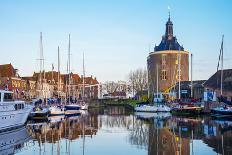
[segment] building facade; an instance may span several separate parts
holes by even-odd
[[[148,80],[149,89],[149,93],[152,94],[157,91],[157,83],[158,85],[158,90],[159,92],[163,92],[174,85],[175,85],[179,78],[180,78],[181,81],[188,81],[189,79],[189,52],[185,50],[184,49],[177,41],[177,39],[173,34],[173,24],[169,16],[168,20],[166,24],[166,28],[165,35],[163,36],[161,41],[159,45],[154,47],[154,51],[149,53],[149,55],[147,58]]]

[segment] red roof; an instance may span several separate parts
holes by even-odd
[[[0,65],[0,77],[16,77],[16,71],[11,64],[3,64],[5,65]]]

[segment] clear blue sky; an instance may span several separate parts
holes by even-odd
[[[179,43],[184,45],[184,48],[194,54],[194,79],[207,79],[215,72],[217,63],[222,34],[225,35],[225,63],[226,68],[232,68],[232,0],[189,0],[187,1],[179,0],[100,0],[48,0],[0,0],[0,51],[1,55],[0,64],[11,63],[19,70],[20,75],[24,76],[28,76],[39,70],[39,62],[35,59],[39,59],[39,33],[43,31],[44,52],[45,58],[46,70],[51,69],[52,62],[57,70],[57,46],[61,46],[62,60],[62,73],[66,70],[68,40],[68,34],[71,32],[72,71],[82,73],[82,53],[85,52],[86,62],[86,71],[88,75],[93,75],[103,82],[107,80],[125,80],[130,70],[145,67],[150,45],[152,50],[155,44],[159,44],[165,31],[165,26],[168,16],[168,5],[171,9],[171,19],[174,24],[174,33],[177,37]]]

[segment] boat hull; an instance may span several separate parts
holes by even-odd
[[[215,109],[211,109],[211,113],[215,114],[226,115],[231,115],[232,117],[232,110],[228,110],[220,108],[221,109],[216,108]]]
[[[65,105],[65,110],[80,110],[81,107],[78,105],[73,104],[69,105]]]
[[[64,111],[64,109],[57,107],[52,107],[48,109],[50,110],[50,112],[49,116],[60,116],[65,114]]]
[[[137,112],[157,112],[158,108],[157,110],[157,107],[148,105],[143,105],[135,107],[134,111],[135,110]]]
[[[32,109],[32,106],[28,105],[25,105],[25,108],[20,110],[1,111],[0,114],[0,131],[2,131],[12,129],[16,127],[23,126],[26,122],[29,115]]]
[[[203,112],[203,108],[195,108],[197,109],[190,108],[192,109],[186,108],[174,108],[170,111],[174,114],[185,115],[198,115],[202,113]]]
[[[47,119],[50,114],[50,110],[47,108],[44,109],[39,111],[34,111],[30,113],[30,118],[33,119]]]

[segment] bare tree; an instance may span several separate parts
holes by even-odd
[[[131,89],[133,93],[133,96],[135,92],[144,91],[142,90],[147,90],[148,84],[147,74],[147,70],[145,69],[140,68],[138,69],[137,69],[133,71],[132,70],[129,74],[129,82],[131,86]]]
[[[105,82],[104,86],[105,84],[105,91],[108,93],[112,93],[116,91],[118,86],[117,83],[116,83],[112,81],[109,81]]]

